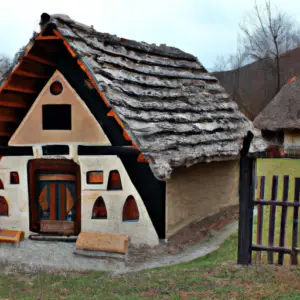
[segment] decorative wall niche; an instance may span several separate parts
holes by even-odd
[[[87,174],[87,183],[90,184],[103,184],[103,171],[88,171]]]
[[[70,130],[72,129],[72,125],[71,106],[70,104],[44,104],[46,105],[42,105],[42,124],[43,130]]]
[[[108,182],[107,190],[122,190],[122,184],[120,175],[118,171],[117,170],[113,170],[111,171],[110,172]]]
[[[139,219],[139,211],[135,200],[133,196],[129,196],[126,200],[123,209],[123,221],[138,221]]]
[[[4,190],[4,185],[2,180],[0,178],[0,190]]]
[[[0,216],[8,216],[8,205],[6,199],[2,196],[0,196]]]
[[[19,176],[18,172],[14,171],[13,171],[11,172],[10,173],[10,184],[19,184]]]
[[[94,204],[92,214],[92,219],[107,219],[107,211],[105,203],[102,197],[101,196],[97,198]]]

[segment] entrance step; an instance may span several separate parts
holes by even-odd
[[[129,238],[128,236],[124,236],[117,234],[109,234],[89,232],[80,233],[76,242],[76,248],[75,253],[83,255],[83,253],[89,254],[86,256],[90,256],[91,254],[95,254],[95,256],[101,256],[102,253],[118,254],[125,255],[127,252]]]
[[[10,243],[15,244],[19,243],[24,240],[24,233],[23,231],[9,230],[4,229],[0,229],[0,243]]]
[[[75,243],[77,239],[77,236],[63,236],[39,234],[33,234],[29,236],[29,239],[37,241],[51,241],[62,242],[66,242]]]
[[[128,256],[126,252],[126,254],[122,254],[110,252],[98,251],[92,250],[94,251],[89,250],[75,249],[73,253],[76,255],[94,259],[99,258],[99,259],[104,258],[112,258],[116,259],[127,260]]]

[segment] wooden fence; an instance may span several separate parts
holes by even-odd
[[[257,233],[254,237],[255,244],[253,242],[250,251],[256,251],[256,256],[255,260],[258,262],[262,262],[262,252],[267,252],[267,262],[270,264],[278,263],[279,265],[283,264],[285,255],[289,255],[291,264],[296,265],[298,264],[298,254],[300,254],[300,249],[298,243],[298,225],[299,209],[300,205],[299,200],[300,182],[300,178],[295,178],[293,195],[293,199],[288,199],[290,187],[290,177],[287,175],[283,176],[282,195],[278,195],[278,176],[274,175],[272,178],[271,191],[271,199],[265,199],[266,185],[266,180],[265,176],[258,177],[257,180],[256,196],[254,202],[257,207],[257,216],[256,229],[254,226],[252,231]],[[293,210],[292,217],[292,224],[291,232],[287,232],[287,222],[288,210]],[[289,248],[286,242],[287,238],[287,234],[291,234],[291,242]],[[274,253],[278,253],[278,257],[277,262],[274,261]],[[279,222],[279,230],[276,230],[276,222]],[[263,234],[267,234],[267,239],[263,239]],[[278,240],[278,244],[275,244],[275,237]],[[263,226],[267,226],[265,231]],[[267,210],[268,214],[264,215]],[[281,200],[277,200],[280,196]]]

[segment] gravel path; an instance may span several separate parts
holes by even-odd
[[[5,272],[14,272],[18,271],[33,272],[38,272],[45,271],[54,272],[59,270],[64,271],[84,271],[89,270],[106,271],[118,274],[174,264],[188,261],[207,254],[217,249],[231,234],[237,230],[237,222],[232,222],[219,231],[212,232],[210,237],[205,239],[185,250],[181,253],[164,255],[158,259],[157,258],[141,263],[134,263],[134,257],[130,257],[130,251],[128,254],[128,261],[122,261],[112,258],[99,258],[93,259],[79,256],[73,254],[75,243],[34,241],[27,239],[21,243],[19,247],[8,244],[0,244],[0,268]]]

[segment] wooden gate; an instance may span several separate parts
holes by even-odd
[[[238,263],[242,264],[257,263],[282,264],[287,263],[295,265],[298,264],[298,254],[300,254],[300,248],[298,242],[299,229],[298,225],[300,201],[299,202],[300,188],[300,177],[292,177],[285,175],[281,177],[274,175],[268,179],[270,184],[266,185],[266,176],[256,176],[255,171],[255,158],[246,157],[241,160],[240,187],[240,214]],[[268,193],[270,197],[265,197]]]

